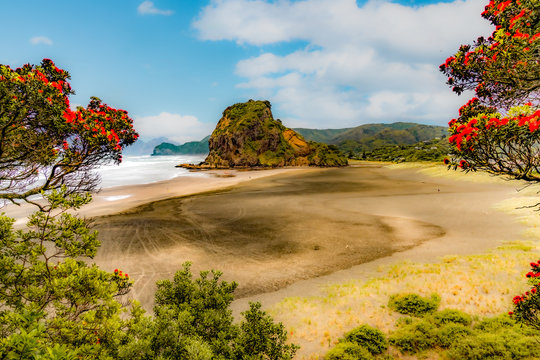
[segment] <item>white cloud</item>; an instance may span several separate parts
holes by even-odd
[[[53,45],[53,41],[47,37],[45,36],[35,36],[30,39],[30,43],[33,45],[41,45],[39,44],[48,45]]]
[[[141,117],[134,117],[134,127],[143,138],[150,138],[164,136],[179,143],[184,143],[188,141],[198,141],[211,133],[215,125],[201,122],[195,116],[175,114],[166,112],[163,112],[158,115]]]
[[[453,95],[444,83],[445,79],[438,71],[438,65],[457,50],[460,44],[469,43],[481,35],[488,35],[492,30],[488,22],[480,17],[485,0],[457,0],[453,2],[411,7],[385,1],[372,0],[359,7],[355,0],[309,0],[299,1],[283,0],[272,2],[260,0],[213,0],[202,12],[193,25],[202,40],[227,40],[260,47],[265,50],[267,45],[285,43],[298,40],[308,44],[303,48],[293,49],[283,55],[265,51],[260,55],[239,61],[236,66],[236,74],[247,79],[236,86],[251,91],[250,97],[266,97],[272,101],[277,114],[285,120],[290,119],[292,126],[309,125],[314,127],[347,126],[373,121],[409,120],[443,124],[455,115],[457,107],[468,99]]]
[[[173,14],[173,10],[163,10],[156,8],[153,2],[151,1],[144,1],[138,6],[137,10],[139,14],[144,15],[169,15]]]

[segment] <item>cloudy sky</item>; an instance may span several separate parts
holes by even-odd
[[[438,71],[438,66],[463,43],[470,43],[480,35],[489,35],[493,29],[479,16],[487,0],[438,1],[434,0],[370,0],[366,1],[344,0],[198,0],[48,1],[36,0],[16,1],[0,0],[3,16],[0,25],[0,63],[17,67],[25,63],[38,63],[44,58],[50,58],[70,73],[72,86],[76,92],[71,101],[85,106],[90,96],[97,96],[111,106],[128,110],[143,138],[166,136],[180,143],[191,140],[199,140],[211,132],[226,106],[251,99],[267,99],[272,102],[274,115],[290,127],[331,128],[351,127],[366,123],[404,121],[444,125],[469,98],[455,96],[444,83],[445,79]]]

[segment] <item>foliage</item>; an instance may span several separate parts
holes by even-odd
[[[410,145],[439,138],[446,135],[446,129],[441,126],[436,126],[411,123],[397,122],[389,124],[365,124],[349,130],[334,137],[329,143],[337,145],[341,151],[346,152],[351,151],[355,153],[370,152],[378,149],[395,145],[401,146]]]
[[[420,317],[433,312],[438,308],[440,301],[440,297],[436,294],[434,294],[429,298],[422,297],[416,294],[397,294],[391,296],[389,300],[388,307],[402,314],[409,315],[418,316]]]
[[[358,344],[351,342],[341,342],[327,352],[324,358],[326,360],[370,360],[374,358],[369,351],[364,347]]]
[[[389,343],[403,352],[414,353],[432,348],[436,345],[436,339],[434,335],[436,328],[432,323],[425,321],[420,321],[416,320],[408,324],[397,330],[389,336]]]
[[[350,331],[344,335],[344,341],[354,343],[364,347],[369,350],[370,353],[375,355],[380,354],[387,350],[388,346],[388,343],[384,334],[379,330],[370,326],[366,325],[362,325]]]
[[[8,201],[25,200],[43,190],[56,189],[65,186],[68,193],[94,190],[100,180],[90,171],[97,166],[111,161],[120,162],[122,148],[134,142],[138,136],[126,111],[114,109],[104,104],[97,98],[92,98],[87,108],[78,107],[75,112],[70,109],[69,97],[73,92],[68,81],[70,73],[59,68],[49,59],[44,59],[40,65],[25,65],[14,70],[8,66],[0,64],[0,150],[0,198]]]
[[[481,319],[473,319],[469,314],[453,309],[444,310],[428,313],[421,317],[399,317],[396,322],[396,329],[388,335],[389,351],[385,346],[383,352],[376,353],[372,351],[371,356],[380,359],[388,357],[396,350],[409,356],[413,355],[419,358],[431,358],[432,352],[436,351],[438,357],[446,359],[472,360],[483,359],[536,359],[540,349],[540,344],[537,340],[537,329],[523,326],[506,314],[494,317]],[[364,325],[344,335],[340,342],[326,354],[325,359],[357,359],[351,353],[360,348],[368,350],[370,345],[375,347],[385,336],[376,329]],[[409,295],[401,296],[410,299],[417,299],[422,297]],[[438,296],[432,296],[432,300],[424,298],[424,301],[438,300]],[[376,337],[367,334],[378,334]]]
[[[449,323],[460,324],[466,326],[471,325],[472,320],[470,315],[460,311],[452,309],[444,309],[446,310],[439,311],[432,314],[432,319],[435,324],[440,325],[444,325]]]
[[[128,335],[119,351],[121,359],[149,359],[153,358],[172,359],[180,358],[191,359],[273,359],[287,360],[293,358],[298,346],[286,343],[286,333],[281,323],[275,324],[272,318],[262,310],[260,303],[251,303],[248,311],[242,313],[244,320],[238,325],[234,324],[230,307],[237,284],[220,281],[221,272],[215,271],[201,271],[199,279],[193,279],[190,269],[190,263],[185,263],[182,270],[177,272],[172,281],[166,280],[160,281],[155,296],[154,319],[145,317],[140,312],[136,313],[129,328]]]
[[[68,209],[77,209],[91,200],[90,195],[67,194],[67,188],[63,188],[42,194],[48,202],[47,211],[38,211],[31,215],[27,224],[28,230],[13,230],[13,218],[0,217],[0,336],[4,339],[0,344],[0,353],[17,355],[21,348],[17,345],[21,339],[38,339],[41,347],[58,345],[86,358],[93,358],[102,353],[103,345],[114,344],[116,335],[122,326],[119,316],[121,306],[116,298],[127,293],[131,284],[128,275],[120,272],[110,273],[100,270],[96,265],[89,265],[81,259],[95,256],[99,243],[96,232],[92,232],[85,221],[67,212]]]
[[[316,166],[346,166],[348,163],[347,159],[335,145],[328,145],[321,143],[317,143],[312,141],[308,141],[311,151],[308,157],[309,163]]]
[[[540,126],[540,110],[535,110],[531,103],[518,107],[511,108],[508,114],[504,117],[493,109],[480,105],[478,99],[474,98],[460,110],[460,117],[451,121],[449,125],[450,136],[449,141],[453,147],[455,159],[460,159],[460,161],[455,160],[452,165],[454,169],[458,167],[467,170],[483,170],[497,174],[508,174],[518,179],[533,180],[540,180],[538,176],[540,172],[540,131],[537,131]]]
[[[455,169],[459,167],[467,171],[481,169],[497,174],[506,174],[519,179],[539,181],[540,160],[540,77],[540,4],[535,0],[506,1],[502,0],[491,0],[481,15],[495,25],[495,30],[489,38],[479,37],[473,45],[462,45],[457,53],[447,59],[439,68],[448,78],[447,82],[458,95],[467,90],[475,90],[476,96],[460,109],[458,118],[449,122],[450,142],[454,149],[451,159],[444,162]]]
[[[442,139],[435,139],[410,145],[389,145],[376,148],[371,151],[367,151],[360,153],[352,153],[352,157],[359,160],[380,161],[403,162],[419,162],[423,161],[432,162],[442,162],[451,150],[447,140],[445,137]]]
[[[487,333],[477,333],[470,336],[459,338],[448,352],[448,357],[451,359],[473,360],[478,359],[499,359],[503,360],[510,359],[527,359],[536,358],[539,350],[538,344],[533,337],[525,337],[517,331],[495,334]]]

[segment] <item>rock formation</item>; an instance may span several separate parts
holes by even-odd
[[[201,167],[218,168],[304,166],[308,165],[321,166],[347,166],[347,158],[334,146],[305,140],[301,135],[283,125],[280,120],[274,120],[269,101],[258,101],[250,100],[245,103],[239,103],[226,108],[209,140],[209,154]]]

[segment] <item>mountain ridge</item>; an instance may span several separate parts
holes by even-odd
[[[411,145],[419,142],[432,140],[438,138],[443,138],[447,136],[447,128],[442,126],[403,122],[397,122],[393,123],[382,123],[364,124],[352,128],[328,129],[291,128],[302,136],[305,140],[320,142],[330,145],[336,145],[341,151],[346,152],[360,153],[366,151],[371,151],[378,148],[390,145]],[[199,141],[194,141],[179,145],[168,145],[162,146],[163,143],[155,147],[152,155],[197,154],[204,154],[208,153],[208,142],[210,135]],[[196,148],[198,152],[189,152]],[[179,152],[174,152],[177,148]]]

